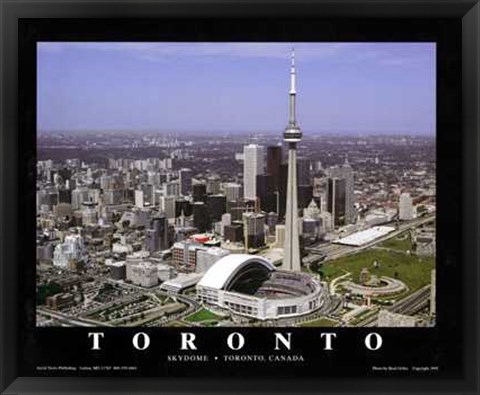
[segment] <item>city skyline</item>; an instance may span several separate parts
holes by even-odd
[[[38,131],[78,132],[82,130],[144,130],[179,132],[211,131],[263,133],[267,134],[283,130],[286,120],[288,82],[283,78],[287,69],[284,60],[293,46],[297,52],[303,80],[299,105],[299,116],[306,134],[392,134],[435,135],[435,43],[38,43]],[[188,117],[183,116],[188,108]]]

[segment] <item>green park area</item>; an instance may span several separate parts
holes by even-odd
[[[221,319],[222,319],[222,317],[209,311],[210,310],[202,309],[193,314],[188,316],[184,319],[184,321],[191,322],[202,323],[208,321],[217,321]]]
[[[407,232],[395,237],[391,238],[387,240],[380,244],[379,243],[379,247],[380,247],[401,251],[412,251],[412,244],[410,234]]]
[[[430,283],[431,277],[431,271],[435,266],[435,257],[420,257],[402,252],[391,251],[378,249],[370,249],[354,255],[344,257],[331,261],[325,263],[318,271],[324,280],[329,281],[348,272],[352,274],[351,278],[354,282],[358,282],[360,272],[363,268],[367,268],[371,275],[384,276],[398,279],[404,282],[409,288],[409,292],[413,292]],[[377,265],[373,264],[377,261]]]

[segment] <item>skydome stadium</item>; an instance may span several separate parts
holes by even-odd
[[[196,287],[198,300],[204,304],[217,306],[237,314],[261,320],[266,320],[297,316],[307,314],[319,309],[325,302],[328,297],[328,289],[321,284],[318,280],[305,273],[279,270],[270,262],[264,258],[256,255],[238,254],[233,254],[225,257],[216,262],[205,274]]]

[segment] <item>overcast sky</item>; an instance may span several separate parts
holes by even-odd
[[[435,66],[435,44],[430,43],[65,43],[38,43],[38,129],[63,131],[94,130],[221,131],[229,132],[244,131],[253,133],[282,132],[287,123],[290,53],[292,46],[296,50],[298,120],[304,134],[336,133],[407,134],[435,134],[436,71]]]

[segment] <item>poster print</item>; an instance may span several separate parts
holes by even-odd
[[[377,328],[401,328],[407,331],[436,326],[436,43],[359,42],[301,43],[37,42],[36,281],[36,327],[41,331],[83,328],[80,343],[86,353],[104,352],[113,331],[129,330],[122,347],[135,352],[152,350],[156,337],[176,328],[172,349],[161,354],[163,363],[251,363],[264,365],[309,363],[308,351],[292,352],[292,344],[301,342],[294,329],[316,328],[315,345],[320,351],[347,352],[335,329],[365,328],[352,344],[363,352],[383,352],[384,340]],[[138,371],[137,363],[122,365],[72,364],[71,373],[81,375],[104,369],[102,375]],[[369,364],[368,371],[408,371],[436,373],[438,364]],[[268,350],[260,352],[247,344],[268,328],[268,342],[254,339]],[[222,332],[222,352],[210,353],[217,329]],[[39,373],[63,367],[47,364],[36,367]],[[209,336],[208,345],[200,337]]]
[[[435,43],[204,43],[38,43],[37,326],[57,326],[96,323],[114,327],[169,326],[287,326],[350,327],[361,326],[410,327],[435,325]]]

